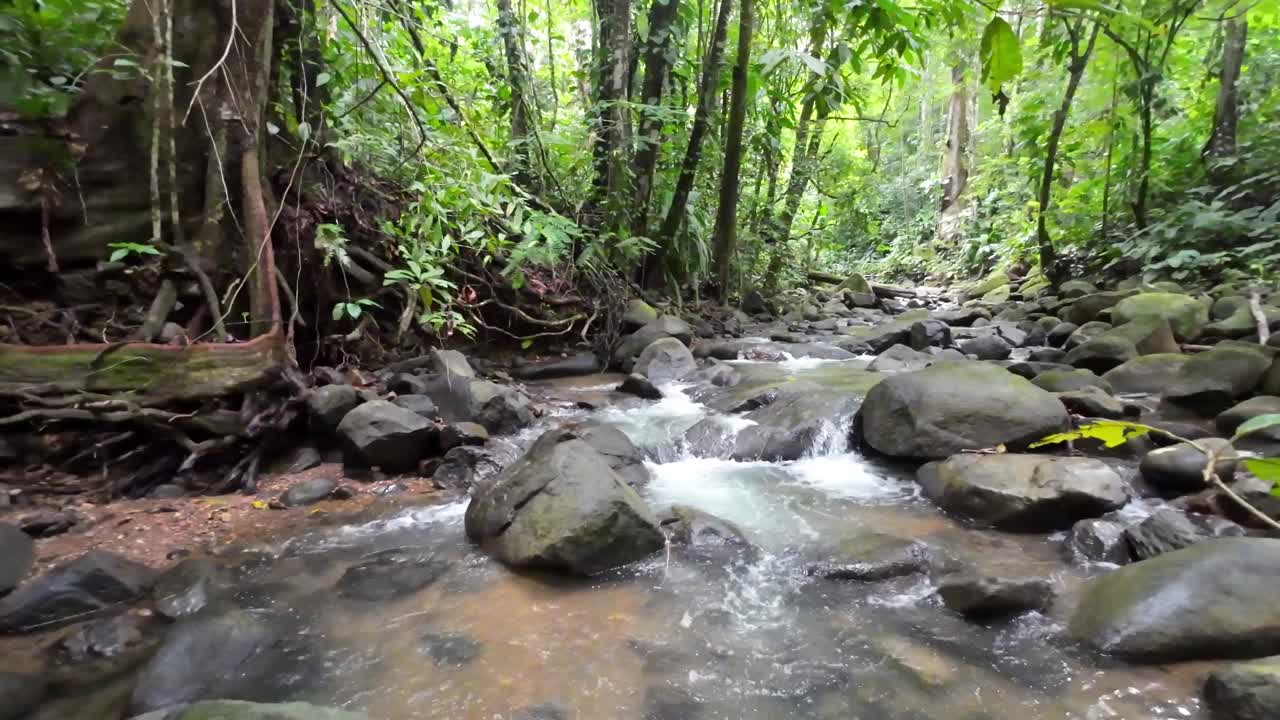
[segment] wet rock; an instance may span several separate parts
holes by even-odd
[[[1017,532],[1046,532],[1068,528],[1079,519],[1096,517],[1122,506],[1130,499],[1129,491],[1122,478],[1105,463],[1091,458],[1059,457],[1005,453],[988,455],[970,454],[956,455],[944,461],[927,463],[918,470],[917,476],[925,495],[947,511],[1002,530]]]
[[[427,378],[404,372],[391,374],[385,382],[387,391],[396,395],[424,395],[428,393],[429,382]]]
[[[1056,393],[1079,390],[1087,388],[1099,388],[1109,394],[1112,390],[1110,383],[1099,377],[1091,371],[1083,369],[1076,369],[1072,370],[1055,370],[1042,373],[1032,378],[1032,383],[1045,390]]]
[[[825,439],[842,445],[847,432],[844,428],[858,407],[857,396],[840,392],[806,381],[788,382],[770,392],[771,401],[745,414],[744,418],[753,422],[735,435],[729,456],[736,460],[796,460]],[[717,442],[724,425],[712,417],[692,427],[685,437],[695,447],[706,447],[710,442]]]
[[[876,355],[896,344],[906,344],[910,342],[910,328],[916,321],[929,319],[929,313],[921,310],[912,310],[886,322],[882,322],[870,327],[855,327],[846,329],[843,334],[847,336],[838,338],[835,344],[842,349],[855,354],[865,354]]]
[[[641,299],[632,299],[628,303],[621,319],[623,332],[632,332],[658,319],[658,311]]]
[[[25,583],[0,600],[0,633],[20,633],[57,628],[88,617],[94,613],[113,610],[142,596],[150,588],[155,576],[153,571],[141,565],[104,551],[92,550],[79,558],[59,566],[40,576]]]
[[[931,319],[942,322],[953,327],[970,327],[979,319],[989,320],[991,316],[990,311],[980,307],[969,307],[950,310],[938,311],[931,314]]]
[[[1081,280],[1070,280],[1064,282],[1058,286],[1058,292],[1061,297],[1071,299],[1098,292],[1098,288],[1091,283]]]
[[[48,684],[47,679],[42,675],[0,671],[0,720],[18,720],[37,707],[45,696]]]
[[[405,472],[415,468],[419,459],[426,456],[430,450],[435,433],[435,426],[420,415],[386,401],[379,400],[362,404],[347,414],[338,425],[337,433],[341,439],[344,463],[358,467],[378,467],[387,473]]]
[[[616,389],[619,392],[630,394],[643,399],[652,400],[660,400],[663,396],[662,392],[651,382],[643,376],[636,373],[630,373]]]
[[[433,348],[429,351],[430,359],[430,366],[433,372],[437,374],[462,378],[472,379],[476,378],[476,373],[468,361],[465,355],[456,350],[444,350],[437,348]]]
[[[81,686],[93,684],[128,671],[145,661],[158,647],[163,636],[163,629],[155,619],[128,614],[83,623],[61,638],[48,649],[50,665],[47,671],[50,683],[60,686]]]
[[[829,559],[806,568],[806,574],[826,579],[871,582],[886,580],[907,575],[927,573],[933,569],[939,557],[923,542],[881,533],[867,533],[844,540],[829,553]]]
[[[422,636],[422,648],[424,653],[434,661],[437,666],[462,667],[471,663],[481,654],[483,647],[481,643],[464,634],[429,631]]]
[[[307,480],[297,483],[286,490],[280,497],[281,503],[287,507],[299,507],[314,504],[328,498],[338,486],[338,481],[331,477],[321,477]]]
[[[693,355],[681,341],[673,337],[666,337],[654,341],[641,352],[634,365],[634,373],[642,376],[655,383],[671,382],[680,379],[696,370],[697,366]]]
[[[1070,413],[1084,417],[1109,419],[1138,418],[1142,410],[1141,406],[1116,399],[1107,394],[1103,389],[1096,387],[1088,387],[1084,389],[1057,393],[1057,397]]]
[[[1245,532],[1243,528],[1227,519],[1215,516],[1186,513],[1174,509],[1162,508],[1135,526],[1126,529],[1125,536],[1134,558],[1143,560],[1174,551],[1214,538],[1243,536]]]
[[[1121,565],[1128,563],[1132,559],[1124,526],[1116,522],[1099,519],[1085,519],[1074,524],[1064,542],[1064,548],[1070,558],[1078,562],[1103,562]]]
[[[438,412],[434,401],[429,397],[425,395],[400,395],[391,400],[393,404],[416,414],[429,420],[438,417]]]
[[[904,345],[894,345],[877,356],[869,365],[867,369],[874,372],[890,373],[897,372],[904,372],[923,369],[935,361],[934,357],[925,353],[916,351]]]
[[[993,365],[971,362],[941,362],[924,370],[888,377],[869,390],[861,410],[863,438],[873,449],[889,456],[926,459],[947,457],[961,451],[993,447],[1000,444],[1015,446],[1033,441],[1064,428],[1068,421],[1066,410],[1055,397],[1022,378]]]
[[[1197,299],[1187,295],[1172,293],[1142,293],[1119,301],[1112,309],[1112,316],[1116,325],[1122,325],[1142,317],[1156,317],[1167,321],[1178,339],[1184,341],[1197,337],[1208,320],[1208,308]]]
[[[1179,493],[1193,492],[1204,489],[1206,485],[1203,473],[1209,457],[1199,448],[1191,443],[1182,442],[1172,446],[1151,451],[1142,459],[1139,468],[1144,479],[1154,486],[1163,490]],[[1237,463],[1232,457],[1231,444],[1228,440],[1220,438],[1206,438],[1195,441],[1197,445],[1208,450],[1226,454],[1215,462],[1215,471],[1224,482],[1229,481],[1234,476]]]
[[[531,401],[528,396],[514,388],[485,381],[476,381],[471,383],[461,391],[468,409],[466,417],[461,413],[445,413],[442,407],[442,415],[447,422],[454,423],[473,421],[482,425],[491,433],[512,433],[531,425],[535,418]],[[439,396],[433,395],[439,404]]]
[[[133,718],[133,720],[369,720],[365,715],[298,702],[266,704],[231,700],[215,700],[192,704],[175,709],[158,711]]]
[[[311,389],[307,392],[305,400],[310,426],[314,431],[326,433],[333,432],[346,414],[361,404],[362,400],[356,388],[341,383],[340,385],[327,385]]]
[[[217,601],[228,593],[233,581],[232,573],[220,563],[210,558],[187,558],[159,576],[151,593],[154,608],[159,615],[173,620],[194,616]]]
[[[529,364],[516,368],[512,372],[512,376],[521,380],[540,380],[569,377],[574,377],[595,374],[603,371],[604,367],[597,356],[592,353],[583,353],[564,358],[554,358],[542,362]]]
[[[476,446],[483,445],[489,441],[490,435],[488,431],[483,425],[472,422],[459,422],[443,427],[439,433],[439,446],[441,451],[446,452],[460,446]]]
[[[238,698],[252,693],[259,674],[269,669],[268,658],[278,636],[268,621],[244,611],[236,610],[226,614],[200,617],[173,625],[160,649],[144,667],[140,674],[129,703],[130,713],[141,714],[211,698]]]
[[[432,478],[436,485],[441,487],[466,491],[473,487],[480,476],[482,469],[496,470],[498,466],[484,449],[477,446],[461,445],[446,452],[442,462],[433,472]]]
[[[42,510],[21,516],[18,522],[22,531],[31,537],[40,538],[48,538],[63,534],[75,528],[81,521],[81,516],[73,510]]]
[[[1207,416],[1214,416],[1231,407],[1241,398],[1253,391],[1272,364],[1271,354],[1256,346],[1224,342],[1205,352],[1194,355],[1183,365],[1164,395],[1166,400]]]
[[[1280,655],[1248,662],[1236,663],[1214,671],[1207,678],[1204,688],[1204,699],[1212,720],[1273,720],[1280,705]]]
[[[691,374],[686,380],[698,383],[705,383],[715,387],[734,387],[741,381],[741,374],[733,366],[713,359],[710,365]]]
[[[1031,350],[1028,356],[1031,361],[1045,363],[1061,364],[1066,354],[1064,350],[1054,347],[1042,347]]]
[[[632,442],[628,436],[615,426],[596,422],[588,422],[579,425],[573,429],[579,438],[603,457],[611,469],[633,488],[641,488],[649,482],[650,474],[644,463],[644,453]]]
[[[1227,538],[1206,541],[1119,569],[1087,582],[1069,627],[1070,634],[1093,649],[1135,662],[1177,662],[1182,660],[1262,657],[1280,652],[1280,589],[1280,540],[1253,538]]]
[[[1079,326],[1068,338],[1062,346],[1064,350],[1070,351],[1089,341],[1105,335],[1114,329],[1111,323],[1094,320]]]
[[[1106,335],[1120,337],[1133,343],[1139,355],[1168,354],[1180,353],[1181,349],[1167,319],[1150,316],[1142,316],[1137,319],[1119,326]]]
[[[555,429],[543,434],[520,459],[504,470],[490,486],[474,492],[466,513],[465,525],[468,536],[509,566],[536,568],[588,575],[635,561],[663,547],[664,538],[651,511],[625,480],[611,469],[607,460],[569,429]]]
[[[1066,344],[1068,340],[1079,328],[1075,323],[1059,322],[1052,328],[1048,330],[1046,339],[1049,344],[1056,348],[1061,348]]]
[[[1093,293],[1080,297],[1071,305],[1065,319],[1078,325],[1082,325],[1086,323],[1097,319],[1102,312],[1111,308],[1124,299],[1138,293],[1132,290]]]
[[[1089,340],[1069,351],[1063,362],[1098,373],[1105,373],[1137,357],[1139,352],[1132,341],[1117,335],[1107,334]]]
[[[772,313],[769,305],[759,290],[752,289],[742,296],[741,310],[750,315],[759,315]]]
[[[34,544],[30,536],[18,528],[7,524],[0,524],[0,575],[0,596],[6,594],[18,585],[31,569],[34,559]]]
[[[284,474],[293,474],[303,472],[322,464],[323,460],[319,452],[313,445],[303,444],[294,447],[280,459],[278,464]],[[174,488],[178,492],[169,496],[170,498],[185,496],[185,491],[175,485],[159,486]],[[154,490],[148,497],[157,497]]]
[[[944,321],[933,319],[913,322],[909,331],[909,345],[913,350],[921,351],[929,347],[939,347],[944,348],[952,345],[952,330]]]
[[[970,339],[959,341],[958,346],[961,352],[975,357],[979,360],[1003,360],[1009,357],[1012,351],[1011,345],[1002,337],[996,334],[982,334]]]
[[[1246,421],[1262,415],[1280,413],[1280,397],[1263,395],[1251,398],[1235,405],[1219,414],[1214,421],[1218,430],[1228,435],[1234,434],[1237,429]],[[1272,440],[1280,440],[1280,427],[1271,427],[1252,434],[1248,437],[1261,438]]]
[[[968,574],[958,574],[943,578],[939,583],[937,591],[945,606],[967,616],[982,617],[1013,614],[1033,610],[1043,610],[1049,605],[1053,594],[1052,584],[1047,580],[1039,578],[1009,578]]]
[[[1151,354],[1132,359],[1106,372],[1103,377],[1112,387],[1115,392],[1126,394],[1151,394],[1163,392],[1175,379],[1190,356],[1179,354]]]
[[[675,505],[657,514],[659,524],[667,536],[671,545],[691,550],[698,557],[712,559],[740,558],[746,556],[754,556],[758,550],[747,538],[741,528],[730,522],[688,506]]]
[[[1049,372],[1074,370],[1070,366],[1056,363],[1029,361],[1009,361],[1003,365],[1008,371],[1026,379],[1031,380],[1040,375]]]
[[[450,566],[448,562],[437,558],[429,551],[411,548],[395,548],[369,554],[345,572],[337,584],[337,592],[344,597],[367,601],[385,601],[400,598],[418,591],[435,582],[447,572]]]

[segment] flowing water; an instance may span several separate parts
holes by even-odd
[[[862,458],[846,446],[847,428],[832,426],[804,458],[793,462],[738,462],[690,455],[680,440],[689,426],[717,416],[731,434],[749,422],[721,415],[677,385],[660,402],[614,406],[594,412],[573,410],[576,400],[605,391],[596,383],[559,383],[553,389],[566,411],[550,423],[589,417],[617,425],[651,456],[647,500],[656,507],[678,502],[739,524],[761,551],[725,564],[704,562],[678,551],[666,552],[623,572],[586,581],[515,574],[468,545],[462,527],[465,498],[367,523],[312,531],[279,545],[262,606],[268,611],[288,612],[312,641],[292,683],[276,683],[289,698],[359,709],[376,719],[511,720],[515,718],[706,720],[817,718],[836,720],[1129,719],[1203,717],[1195,692],[1197,668],[1129,668],[1080,651],[1059,638],[1072,591],[1087,571],[1073,568],[1060,558],[1055,537],[1009,535],[960,527],[920,498],[908,472]],[[987,624],[969,622],[941,607],[924,575],[870,584],[807,577],[804,567],[844,539],[873,531],[921,539],[986,570],[1053,578],[1065,596],[1055,611]],[[417,594],[387,604],[343,600],[330,590],[345,568],[370,551],[405,546],[426,547],[453,564],[444,578]],[[855,363],[798,362],[743,365],[745,389],[789,378],[826,380],[859,372]],[[532,430],[508,444],[511,456],[537,434]]]

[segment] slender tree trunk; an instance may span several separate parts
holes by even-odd
[[[660,107],[671,64],[668,59],[673,35],[672,25],[678,13],[680,0],[654,0],[648,14],[648,35],[644,47],[644,62],[645,72],[640,99],[642,104],[641,117],[637,134],[640,144],[635,160],[636,192],[634,234],[648,235],[649,210],[658,158],[661,148],[662,115]]]
[[[664,266],[673,248],[677,234],[686,216],[688,199],[693,187],[701,155],[703,141],[716,108],[717,86],[732,5],[731,0],[721,0],[712,35],[711,43],[704,57],[698,93],[698,102],[688,142],[670,205],[657,237],[658,249],[649,259],[645,274],[645,284],[649,287],[655,287],[662,283]]]
[[[1115,139],[1115,114],[1118,98],[1119,61],[1118,57],[1113,67],[1113,79],[1111,97],[1107,112],[1108,126],[1102,207],[1102,217],[1100,225],[1100,240],[1105,241],[1109,234],[1110,216],[1110,202]]]
[[[738,55],[732,77],[732,95],[729,115],[723,172],[721,178],[720,196],[714,235],[716,240],[717,288],[718,298],[722,303],[729,296],[729,279],[737,238],[737,214],[744,129],[747,105],[747,82],[754,17],[754,0],[741,0],[738,42]]]
[[[631,133],[630,114],[625,104],[629,97],[630,61],[632,45],[632,32],[629,0],[597,0],[599,55],[596,100],[598,108],[595,151],[596,169],[596,183],[593,204],[598,214],[603,203],[603,216],[595,219],[609,229],[616,230],[629,227],[627,220],[632,193],[628,192],[631,175],[629,152]]]
[[[1211,177],[1216,185],[1222,186],[1228,183],[1232,174],[1221,162],[1235,155],[1239,105],[1237,86],[1245,56],[1247,40],[1247,20],[1242,16],[1227,21],[1225,25],[1225,35],[1213,121],[1210,137],[1202,153]]]
[[[941,209],[943,213],[956,204],[960,196],[966,188],[969,175],[966,156],[969,144],[968,93],[964,65],[955,65],[952,70],[953,87],[948,115],[946,149],[943,165],[943,195]]]
[[[1071,34],[1071,58],[1068,81],[1060,108],[1054,113],[1052,129],[1049,137],[1038,197],[1037,238],[1042,272],[1052,280],[1057,280],[1060,273],[1055,250],[1047,228],[1047,215],[1051,199],[1058,150],[1074,97],[1081,82],[1100,29],[1100,24],[1095,22],[1090,30],[1086,46],[1082,51],[1079,46],[1083,22],[1073,28],[1068,23],[1068,29]]]
[[[521,188],[537,189],[532,180],[531,146],[530,135],[533,122],[530,111],[533,98],[530,92],[529,71],[523,45],[523,24],[513,11],[511,0],[498,0],[498,29],[503,41],[507,70],[507,77],[511,99],[510,112],[510,136],[512,151],[510,169]]]

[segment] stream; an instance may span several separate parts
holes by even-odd
[[[847,446],[847,428],[831,426],[797,462],[741,462],[691,455],[681,441],[686,430],[706,417],[717,417],[730,435],[749,423],[715,411],[769,383],[799,379],[859,386],[865,361],[737,362],[744,383],[700,400],[687,386],[665,386],[666,399],[646,404],[624,399],[598,410],[578,410],[579,400],[598,398],[615,385],[598,376],[533,385],[562,408],[538,426],[503,442],[510,459],[551,423],[591,418],[616,425],[649,454],[652,480],[643,492],[652,506],[685,504],[738,524],[761,550],[725,563],[670,550],[631,568],[587,581],[514,574],[472,547],[462,533],[466,498],[357,524],[311,529],[270,549],[280,557],[264,572],[254,612],[288,616],[308,642],[287,671],[272,680],[272,700],[295,699],[361,710],[373,718],[475,720],[738,719],[961,720],[1202,718],[1195,667],[1132,668],[1085,653],[1059,638],[1074,587],[1091,572],[1063,561],[1056,536],[1013,535],[968,528],[944,516],[919,496],[909,470],[863,458]],[[869,531],[920,539],[986,571],[1053,578],[1060,591],[1054,610],[981,625],[941,607],[926,576],[915,575],[873,584],[810,578],[804,569],[842,541]],[[362,602],[336,597],[331,588],[346,569],[368,553],[405,546],[427,550],[451,564],[442,578],[422,591],[388,602]]]

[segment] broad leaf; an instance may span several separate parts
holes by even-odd
[[[993,93],[998,93],[1004,83],[1016,77],[1022,71],[1022,53],[1018,38],[1012,27],[1002,18],[996,15],[986,26],[980,44],[981,78]]]
[[[1095,439],[1101,441],[1105,447],[1112,448],[1120,446],[1134,438],[1143,436],[1157,429],[1143,424],[1120,421],[1105,420],[1084,425],[1073,431],[1049,435],[1031,444],[1030,448],[1035,448],[1083,439]]]
[[[1235,432],[1234,438],[1241,438],[1247,435],[1263,430],[1278,426],[1280,426],[1280,414],[1272,413],[1254,417],[1240,425]]]

